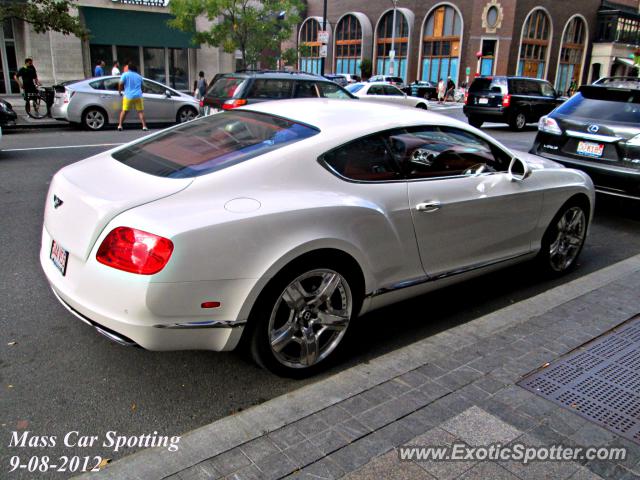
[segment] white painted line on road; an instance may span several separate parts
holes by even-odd
[[[2,152],[32,151],[54,149],[77,148],[105,147],[112,146],[117,146],[125,144],[123,143],[109,143],[99,144],[77,145],[60,146],[40,147],[24,148],[6,149],[2,149]]]

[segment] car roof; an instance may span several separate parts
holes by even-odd
[[[218,78],[259,78],[282,79],[288,79],[319,80],[327,80],[323,77],[312,74],[303,72],[270,71],[247,71],[245,72],[239,72],[223,74]]]
[[[292,99],[258,103],[237,109],[266,113],[279,116],[316,127],[331,137],[350,139],[387,129],[405,126],[428,124],[434,124],[454,126],[467,126],[458,120],[420,109],[403,106],[388,105],[353,99],[323,99]],[[361,121],[364,117],[368,121]]]

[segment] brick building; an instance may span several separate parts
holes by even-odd
[[[467,81],[475,75],[522,75],[548,79],[561,91],[567,90],[572,80],[587,82],[604,75],[633,73],[633,62],[630,57],[640,46],[639,0],[576,0],[396,0],[379,0],[328,0],[327,27],[329,34],[325,72],[360,74],[359,63],[365,57],[372,61],[374,74],[395,74],[410,82],[416,79],[433,80],[450,76],[458,83]],[[317,35],[322,26],[323,0],[307,0],[307,18],[301,23],[296,41],[311,47],[309,56],[300,59],[298,69],[316,73],[320,72],[320,46]]]

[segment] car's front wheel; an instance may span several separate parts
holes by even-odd
[[[177,123],[182,123],[193,120],[197,117],[198,113],[195,108],[185,106],[178,111],[176,119]]]
[[[327,261],[301,264],[278,275],[265,289],[253,310],[250,322],[250,347],[253,358],[261,366],[279,375],[291,377],[302,377],[314,374],[329,363],[341,346],[352,318],[358,313],[361,301],[354,276],[337,262]]]
[[[581,202],[571,201],[562,208],[554,218],[544,234],[541,244],[541,250],[538,256],[538,263],[544,271],[553,275],[559,275],[571,270],[576,265],[576,261],[585,243],[588,221],[588,211]]]

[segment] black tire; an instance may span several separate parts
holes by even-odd
[[[587,201],[575,198],[570,200],[559,210],[550,223],[542,238],[540,251],[535,259],[539,268],[544,274],[552,276],[559,276],[569,272],[576,267],[578,258],[584,246],[588,228],[589,210]],[[581,227],[577,228],[567,225],[567,231],[561,231],[561,221],[574,213],[580,217]],[[567,248],[567,258],[561,262],[562,253]]]
[[[468,123],[472,126],[479,129],[483,125],[484,121],[474,116],[469,116],[468,119]]]
[[[420,103],[416,105],[416,108],[420,109],[427,110],[427,108],[426,104],[422,103]]]
[[[257,364],[277,375],[285,377],[300,378],[311,376],[330,366],[339,355],[345,343],[348,327],[359,312],[362,302],[362,287],[358,275],[345,267],[345,263],[333,257],[322,259],[315,257],[310,257],[287,267],[272,279],[262,292],[252,310],[245,332],[250,353]],[[341,280],[329,298],[327,304],[340,300],[350,298],[351,304],[350,314],[345,317],[347,326],[340,330],[327,329],[326,349],[324,354],[321,341],[317,341],[316,345],[319,359],[309,366],[293,366],[285,364],[289,354],[293,359],[298,349],[300,358],[304,357],[302,344],[292,340],[285,343],[280,352],[276,353],[273,347],[271,332],[283,329],[287,325],[280,325],[277,320],[279,315],[281,319],[288,318],[288,323],[301,325],[292,328],[299,329],[291,335],[299,334],[298,340],[302,340],[302,328],[314,328],[313,322],[320,319],[304,319],[308,303],[304,303],[304,308],[300,314],[295,314],[292,321],[292,311],[289,305],[283,298],[294,282],[307,275],[318,271],[330,271],[340,276]],[[319,281],[312,276],[300,281],[304,292],[313,283],[303,283]],[[333,335],[337,341],[333,344]]]
[[[89,107],[83,112],[82,119],[82,125],[85,129],[93,131],[98,131],[104,129],[108,123],[108,116],[105,110],[101,108],[97,107]]]
[[[513,131],[521,131],[525,129],[527,124],[527,118],[525,113],[521,111],[515,111],[510,117],[508,122],[510,127]]]
[[[176,117],[176,123],[183,123],[195,119],[198,115],[198,111],[194,108],[187,106],[182,106],[178,111]]]

